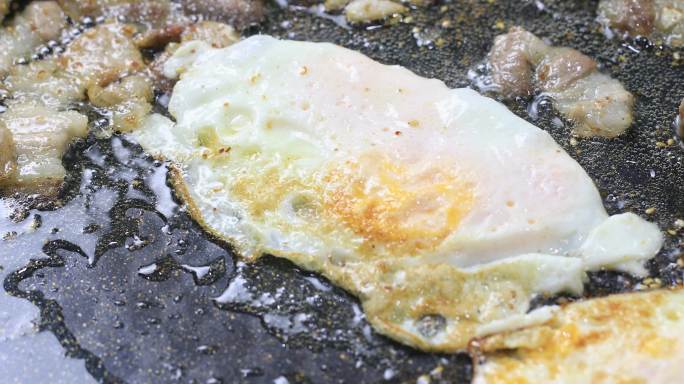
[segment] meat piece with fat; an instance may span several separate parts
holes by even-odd
[[[657,42],[676,47],[684,45],[684,1],[680,0],[600,0],[598,8],[599,20],[605,25],[633,36],[646,36]]]
[[[123,132],[129,132],[139,127],[143,119],[149,114],[152,109],[151,100],[152,102],[153,94],[151,83],[147,78],[141,75],[134,75],[123,78],[119,81],[110,84],[104,88],[97,86],[91,87],[88,91],[88,96],[91,103],[98,107],[105,108],[111,112],[112,121],[112,125],[115,130]]]
[[[210,21],[202,21],[186,28],[181,37],[181,42],[197,41],[201,41],[209,45],[214,48],[223,48],[238,42],[240,37],[232,26],[222,23]],[[164,51],[156,57],[148,67],[147,72],[148,77],[153,81],[154,87],[164,93],[171,92],[174,84],[176,76],[169,77],[164,74],[164,65],[178,48],[178,44],[169,44]]]
[[[501,93],[507,97],[524,96],[531,95],[534,89],[533,78],[534,67],[549,49],[547,45],[533,34],[521,28],[515,27],[506,34],[498,36],[494,39],[494,44],[488,55],[488,60],[492,68],[492,80],[499,88]]]
[[[345,8],[344,12],[347,20],[352,23],[367,23],[378,20],[381,20],[396,14],[402,14],[408,11],[408,9],[399,3],[389,0],[352,0]]]
[[[13,97],[7,101],[9,104],[34,102],[55,108],[62,108],[75,101],[84,99],[85,85],[81,78],[62,69],[56,60],[51,59],[32,62],[27,65],[21,65],[13,66],[4,81],[5,88]]]
[[[136,32],[133,26],[120,23],[107,23],[86,31],[68,46],[64,53],[59,59],[60,63],[66,71],[79,77],[86,83],[86,87],[91,85],[106,86],[126,74],[131,74],[141,71],[145,65],[141,53],[133,41],[133,36]]]
[[[610,138],[622,134],[632,123],[633,96],[626,90],[619,81],[599,72],[595,60],[572,48],[550,46],[532,34],[519,27],[513,27],[509,33],[495,37],[494,44],[488,55],[488,59],[492,81],[504,97],[510,98],[540,93],[551,97],[558,111],[574,123],[574,133],[581,137],[597,136]]]
[[[620,82],[605,74],[595,71],[587,76],[578,80],[566,89],[558,92],[548,92],[555,101],[556,108],[565,116],[574,123],[574,133],[581,137],[602,137],[611,138],[621,135],[633,122],[632,110],[634,105],[634,97],[630,92],[626,91]]]
[[[37,1],[29,4],[24,11],[12,19],[8,25],[0,31],[0,77],[4,76],[18,59],[27,59],[39,45],[59,38],[62,30],[67,26],[66,17],[57,3],[53,1]]]
[[[214,48],[223,48],[231,45],[239,41],[240,36],[239,35],[232,26],[222,23],[210,21],[204,21],[190,26],[185,29],[181,36],[181,41],[185,42],[194,40],[198,40],[206,42]]]
[[[48,107],[29,104],[17,104],[9,107],[5,113],[0,115],[0,119],[11,133],[14,143],[16,158],[16,171],[14,176],[0,183],[0,188],[12,191],[38,192],[44,195],[55,195],[58,191],[67,172],[62,164],[62,158],[70,142],[77,137],[84,137],[87,133],[87,117],[75,111],[59,111]]]
[[[652,32],[656,14],[655,4],[653,0],[604,0],[599,3],[598,11],[601,18],[609,21],[611,26],[618,29],[629,32],[635,35],[647,35]]]
[[[537,86],[546,92],[560,91],[566,88],[580,79],[595,71],[597,67],[596,61],[574,49],[573,48],[558,48],[550,49],[537,66],[535,73]]]

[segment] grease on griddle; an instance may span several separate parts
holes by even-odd
[[[181,264],[170,255],[167,256],[153,263],[142,266],[138,269],[138,274],[150,281],[164,281],[170,279],[175,272],[180,271],[191,274],[194,280],[196,285],[209,285],[214,283],[226,273],[226,266],[224,257],[220,257],[212,261],[208,265],[194,266],[187,264]]]
[[[293,338],[284,345],[269,334],[261,332],[260,320],[250,315],[202,307],[209,298],[195,289],[191,278],[154,283],[137,276],[139,265],[154,262],[154,255],[167,240],[176,243],[156,228],[166,224],[157,213],[133,207],[130,213],[137,221],[116,221],[116,232],[126,233],[125,227],[140,222],[141,228],[116,248],[112,248],[94,268],[85,269],[85,258],[67,253],[65,267],[50,267],[47,263],[31,264],[27,270],[44,272],[44,279],[17,273],[6,286],[15,297],[45,298],[34,302],[41,308],[43,326],[58,335],[70,355],[82,358],[86,353],[99,360],[88,363],[92,373],[104,382],[113,382],[111,371],[131,382],[172,381],[181,373],[182,380],[238,382],[270,382],[279,376],[295,379],[294,371],[301,370],[313,382],[335,382],[341,375],[355,382],[381,381],[384,371],[392,366],[400,368],[393,380],[414,380],[419,372],[428,372],[432,382],[469,383],[471,366],[468,356],[442,357],[414,353],[380,339],[383,348],[369,347],[376,358],[358,366],[340,358],[334,343],[320,343],[320,353],[311,354],[301,349],[288,347]],[[611,213],[627,209],[642,213],[650,205],[658,208],[654,215],[664,229],[674,225],[675,219],[684,217],[684,176],[681,149],[677,146],[658,150],[653,143],[671,138],[673,113],[684,95],[682,67],[672,66],[672,51],[666,48],[635,53],[598,35],[593,3],[546,0],[543,13],[531,2],[446,2],[442,13],[437,7],[415,10],[411,15],[416,25],[434,25],[447,17],[453,26],[443,48],[417,47],[408,24],[371,30],[357,29],[352,33],[336,26],[333,22],[299,12],[268,7],[267,21],[258,31],[290,38],[335,41],[384,61],[402,64],[423,75],[443,79],[452,87],[467,85],[466,71],[485,55],[494,35],[501,32],[490,27],[492,18],[500,18],[512,25],[517,24],[590,54],[637,93],[636,130],[610,144],[602,140],[579,141],[574,148],[567,141],[568,128],[553,125],[554,114],[542,109],[535,124],[547,129],[585,167],[602,190],[615,196],[606,204]],[[67,202],[63,210],[42,212],[44,226],[34,235],[21,235],[24,223],[6,225],[4,211],[1,234],[16,232],[12,241],[0,241],[0,253],[7,252],[10,243],[32,244],[26,251],[37,258],[42,252],[32,241],[42,236],[54,220],[63,223],[83,211],[87,201],[98,201],[110,194],[101,192],[86,199],[80,199],[80,180],[90,175],[85,189],[94,190],[104,184],[116,195],[124,195],[148,202],[146,209],[154,206],[144,182],[135,186],[106,175],[105,169],[116,163],[106,141],[94,146],[91,138],[86,146],[70,150],[65,159],[69,173],[63,198]],[[650,268],[666,285],[681,282],[683,264],[676,252],[682,238],[679,230]],[[136,328],[136,296],[147,294],[164,302],[165,308],[153,307],[139,311],[160,311],[150,315],[162,319],[158,327],[168,335],[160,340],[139,335],[146,325]],[[206,339],[207,344],[220,333],[238,347],[226,346],[211,357],[195,357],[196,340]],[[608,275],[601,277],[601,284],[589,283],[587,290],[590,296],[631,288]],[[178,221],[191,228],[187,239],[191,255],[216,252],[201,249],[208,241],[185,217]],[[76,313],[107,314],[96,321],[87,318],[88,328],[81,328]],[[135,237],[151,241],[146,247],[129,253],[124,244],[133,244]],[[93,233],[96,238],[110,231],[108,214],[96,220],[102,228]],[[525,119],[527,104],[512,100],[506,105]],[[219,280],[218,288],[202,287],[214,292],[210,297],[220,296],[228,281]],[[78,242],[89,244],[94,237],[81,233]],[[205,308],[205,315],[194,315],[195,308]],[[339,324],[333,315],[328,327],[334,328]],[[80,154],[85,147],[93,159]],[[650,179],[649,170],[655,170],[658,176]],[[335,295],[344,304],[350,299]],[[124,326],[115,330],[117,320]],[[661,131],[651,129],[657,126],[666,128]],[[233,266],[228,262],[228,275]]]

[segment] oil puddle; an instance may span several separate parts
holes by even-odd
[[[266,257],[254,264],[239,262],[228,286],[221,295],[215,298],[216,305],[222,309],[248,313],[259,317],[266,328],[284,341],[315,349],[320,343],[329,343],[346,349],[359,359],[367,357],[367,352],[381,339],[372,333],[369,324],[363,320],[361,309],[349,296],[339,301],[339,296],[347,296],[344,292],[332,287],[327,281],[300,270],[287,261],[273,257]],[[330,328],[327,324],[335,324],[335,328]]]
[[[71,241],[78,241],[81,247],[73,247],[82,256],[88,257],[84,249],[92,256],[96,247],[98,230],[85,231],[94,222],[99,221],[98,228],[107,228],[106,212],[111,208],[113,201],[112,194],[94,190],[93,193],[84,194],[69,202],[64,210],[57,210],[52,212],[32,211],[22,211],[23,207],[13,206],[7,201],[0,201],[0,277],[3,281],[13,271],[30,264],[48,263],[50,258],[44,251],[50,252],[51,247],[60,244],[67,244]],[[65,356],[63,348],[57,338],[49,333],[40,331],[51,330],[43,321],[41,311],[29,302],[21,299],[30,297],[13,293],[13,297],[3,290],[0,293],[0,360],[7,369],[3,371],[3,380],[7,382],[40,382],[49,376],[54,383],[95,382],[86,370],[83,359],[86,357],[73,350]],[[85,184],[90,183],[92,174],[84,171],[81,191],[85,190]],[[11,221],[9,217],[26,217],[18,222]],[[39,302],[41,297],[33,297],[32,301]],[[97,365],[97,361],[93,358],[91,366]],[[5,282],[5,288],[12,285]],[[66,215],[67,210],[72,212]]]
[[[142,189],[135,194],[130,187],[147,172],[144,168],[159,169],[149,160],[140,162],[141,168],[135,171],[111,168],[107,165],[111,157],[123,162],[126,149],[116,137],[111,143],[91,142],[87,149],[83,143],[76,145],[78,150],[84,149],[85,158],[77,164],[78,180],[68,180],[67,192],[75,195],[60,207],[50,210],[31,208],[34,204],[30,198],[0,200],[0,236],[2,244],[0,250],[0,276],[4,281],[4,290],[1,295],[2,329],[25,329],[20,333],[10,332],[15,335],[35,335],[31,338],[3,337],[0,341],[0,355],[10,356],[3,360],[13,367],[13,371],[2,379],[12,382],[31,382],[30,377],[54,377],[56,382],[94,382],[87,372],[106,381],[117,382],[118,378],[107,373],[100,359],[74,342],[74,336],[60,320],[62,310],[57,303],[45,298],[43,290],[54,293],[66,287],[56,285],[44,286],[37,290],[22,291],[18,285],[22,278],[42,274],[42,268],[65,268],[67,254],[83,260],[82,267],[94,269],[100,256],[108,250],[121,244],[117,236],[112,236],[113,225],[123,222],[118,218],[113,220],[111,215],[127,205],[154,209],[156,196],[153,192]],[[20,298],[29,300],[39,308],[39,317],[35,306]],[[39,331],[52,331],[58,338],[48,333]],[[34,333],[27,332],[30,327]]]
[[[225,275],[226,269],[225,259],[220,257],[210,262],[210,264],[202,266],[194,266],[179,263],[174,257],[168,255],[163,258],[150,264],[138,268],[138,274],[148,280],[153,281],[164,281],[169,279],[175,271],[180,271],[189,273],[192,277],[196,285],[208,285],[212,284]]]
[[[345,373],[345,377],[353,377],[353,372],[364,380],[375,382],[389,381],[410,382],[423,378],[435,383],[450,382],[467,376],[468,372],[460,371],[456,368],[466,357],[462,355],[442,356],[425,354],[400,346],[377,334],[373,331],[356,299],[330,284],[326,279],[301,270],[288,261],[271,256],[265,256],[253,263],[238,262],[226,289],[218,296],[214,298],[215,304],[221,310],[249,314],[259,319],[264,328],[287,346],[316,355],[337,349],[338,360],[333,364],[327,359],[317,368],[329,375],[340,367],[335,366],[342,363],[352,370]],[[282,376],[290,382],[305,382],[300,379],[293,381],[292,377]],[[386,372],[393,372],[389,378]]]
[[[47,332],[41,332],[39,309],[29,302],[10,295],[0,288],[0,364],[3,368],[2,381],[8,383],[19,383],[42,382],[49,377],[51,383],[61,384],[80,383],[96,383],[87,371],[83,360],[76,359],[66,356],[62,347],[54,335]],[[0,279],[4,280],[7,274],[14,269],[24,266],[29,255],[22,255],[16,254],[11,257],[6,257],[6,251],[0,251]]]

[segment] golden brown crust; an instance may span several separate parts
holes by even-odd
[[[473,334],[477,333],[480,325],[514,313],[524,313],[532,287],[532,282],[538,279],[532,260],[529,268],[522,268],[518,265],[500,266],[495,271],[465,272],[451,266],[442,264],[415,264],[411,258],[397,258],[346,264],[336,262],[333,258],[324,259],[300,253],[273,249],[264,246],[246,253],[235,240],[213,229],[204,219],[201,210],[194,201],[183,176],[183,169],[177,164],[169,163],[169,179],[178,197],[183,200],[192,219],[212,236],[227,242],[234,247],[237,255],[247,262],[252,262],[267,253],[290,260],[301,268],[322,274],[334,284],[360,299],[368,320],[378,332],[408,345],[430,352],[458,352],[464,350]],[[439,342],[428,335],[424,337],[406,329],[406,321],[417,326],[425,318],[435,315],[453,330],[443,333]],[[410,284],[394,284],[402,275]],[[506,303],[504,307],[492,307],[490,303]],[[482,295],[490,298],[485,301]]]
[[[681,305],[684,300],[684,288],[619,294],[564,305],[551,320],[541,325],[520,330],[505,332],[472,342],[469,351],[474,360],[476,383],[489,384],[503,383],[564,382],[590,377],[592,382],[629,383],[644,382],[644,374],[650,369],[672,363],[681,359],[684,350],[676,338],[676,334],[682,327],[682,312]],[[664,382],[654,377],[653,382]]]
[[[192,198],[183,177],[183,171],[181,167],[175,163],[169,162],[168,168],[169,170],[169,179],[176,195],[187,205],[187,211],[195,222],[213,237],[220,239],[230,244],[232,247],[237,248],[234,239],[225,236],[215,230],[205,222],[199,209]],[[246,261],[251,262],[256,261],[263,253],[253,254],[249,255],[236,248],[236,253]],[[160,161],[164,159],[159,156]]]
[[[65,70],[80,77],[89,85],[98,85],[103,87],[119,79],[125,74],[135,73],[144,69],[145,65],[141,54],[133,41],[133,36],[136,32],[135,27],[129,24],[113,23],[100,25],[85,32],[69,45],[64,53],[58,60]]]

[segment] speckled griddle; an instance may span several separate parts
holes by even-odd
[[[7,277],[3,287],[13,295],[30,300],[41,309],[41,328],[56,335],[69,356],[86,360],[88,372],[104,383],[270,383],[282,376],[292,383],[340,383],[415,382],[421,375],[435,383],[468,383],[472,366],[467,354],[447,355],[427,354],[403,346],[373,332],[361,313],[357,300],[324,280],[275,257],[265,257],[253,265],[241,264],[228,245],[209,237],[192,221],[164,183],[166,166],[147,157],[138,146],[119,136],[107,140],[91,137],[74,145],[65,158],[69,175],[59,208],[17,210],[13,220],[38,227],[34,233],[14,238],[11,232],[0,233],[0,252],[31,252],[35,260]],[[664,231],[672,228],[675,218],[684,218],[684,151],[680,140],[671,141],[676,108],[684,95],[684,64],[671,49],[651,46],[644,40],[606,39],[595,19],[596,1],[443,1],[426,9],[414,9],[406,22],[349,29],[300,8],[285,9],[270,3],[265,23],[247,33],[264,33],[291,39],[333,42],[360,51],[382,62],[405,66],[423,76],[442,79],[451,87],[469,86],[467,71],[476,68],[489,50],[494,36],[517,24],[557,45],[574,47],[598,60],[603,70],[622,81],[636,96],[636,122],[626,134],[616,139],[583,139],[571,142],[569,123],[559,124],[558,116],[548,104],[539,103],[536,121],[527,113],[528,99],[507,103],[513,111],[550,133],[593,177],[611,214],[630,210],[658,223]],[[649,267],[663,285],[681,284],[682,272],[677,262],[681,232],[671,232],[661,253]],[[643,282],[613,272],[593,272],[586,290],[589,297],[638,288]],[[217,305],[214,300],[230,285],[234,293],[228,303]],[[538,298],[537,304],[559,300],[555,298]],[[655,208],[655,213],[645,214],[646,208]],[[91,125],[99,118],[91,113]]]

